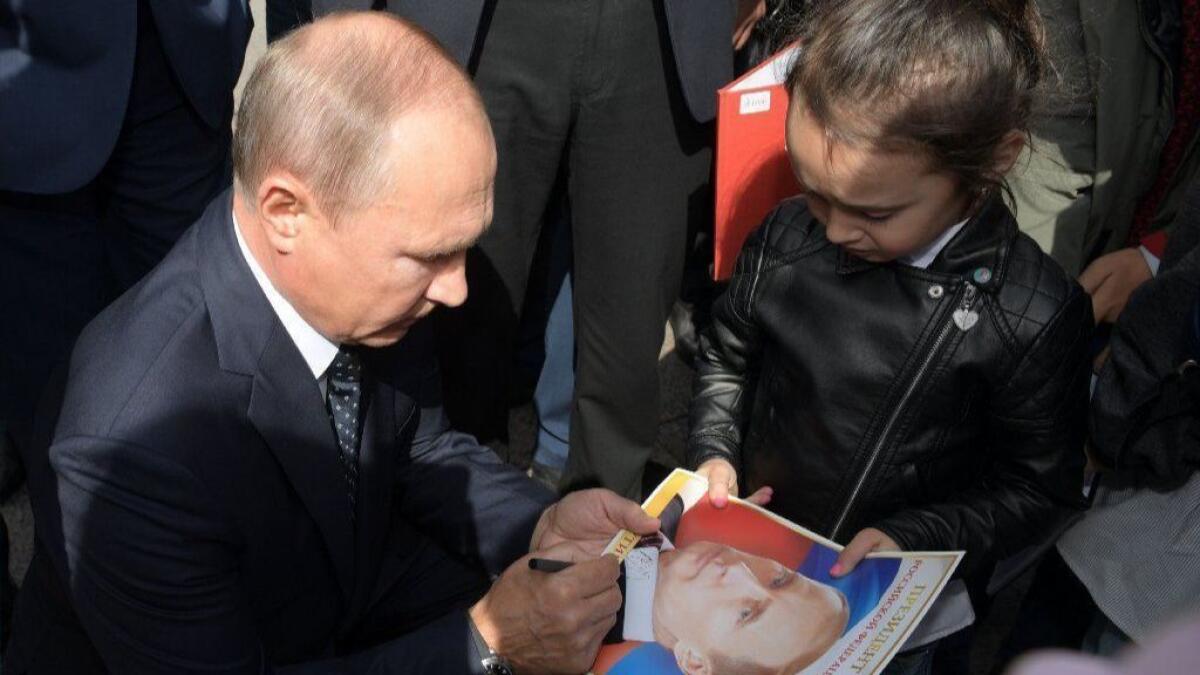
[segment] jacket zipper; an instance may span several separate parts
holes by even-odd
[[[931,348],[925,356],[888,419],[873,446],[867,462],[852,490],[849,499],[843,508],[830,533],[829,538],[835,541],[838,534],[856,501],[879,456],[890,440],[891,433],[933,363],[957,325],[954,316],[957,311],[952,311],[940,330]],[[956,309],[962,312],[970,312],[976,299],[977,289],[971,282],[966,280],[961,298]]]

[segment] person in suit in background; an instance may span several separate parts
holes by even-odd
[[[566,173],[569,197],[583,201],[573,207],[574,264],[582,278],[574,297],[573,322],[559,321],[550,329],[573,323],[578,387],[569,421],[557,419],[558,400],[549,403],[556,417],[542,429],[567,430],[574,460],[565,485],[597,482],[630,495],[641,494],[642,472],[656,437],[659,396],[656,365],[665,319],[680,291],[685,254],[699,231],[712,228],[708,184],[716,90],[732,78],[734,51],[745,45],[769,6],[764,0],[655,0],[651,2],[553,3],[518,0],[465,0],[449,4],[425,0],[313,0],[315,15],[343,9],[385,8],[430,29],[476,75],[501,143],[496,224],[475,253],[469,270],[476,293],[448,324],[441,339],[449,413],[455,424],[486,441],[507,439],[507,407],[523,393],[514,383],[514,355],[536,244],[548,210],[553,210],[555,180]],[[560,481],[566,441],[541,433],[532,471],[550,482]],[[686,327],[684,349],[693,337],[688,304],[673,325]],[[574,385],[570,374],[554,370],[552,382]],[[577,44],[608,45],[607,50],[574,50]],[[620,27],[624,43],[606,36]],[[643,32],[635,37],[623,32],[630,25]],[[573,80],[573,68],[589,73]],[[548,363],[559,364],[558,355],[548,355]]]
[[[641,497],[644,469],[657,438],[660,400],[657,365],[666,319],[679,293],[689,220],[710,218],[708,185],[717,88],[732,78],[736,3],[726,1],[608,0],[599,3],[498,0],[489,9],[477,49],[475,75],[499,141],[496,222],[469,257],[468,276],[477,291],[460,310],[439,317],[450,414],[483,438],[505,438],[513,343],[535,241],[556,177],[565,167],[572,222],[576,380],[569,435],[569,455],[561,487],[597,483],[630,497]]]
[[[144,0],[31,2],[0,0],[0,187],[0,304],[6,317],[0,323],[0,498],[6,498],[20,486],[23,476],[18,452],[29,442],[35,405],[55,363],[66,357],[79,331],[98,311],[152,267],[230,179],[228,158],[233,89],[240,72],[252,21],[245,0],[216,0],[206,3],[151,3]],[[5,566],[0,572],[0,635],[6,634],[13,589]],[[7,551],[7,533],[0,547]]]
[[[18,447],[28,440],[36,400],[56,361],[65,357],[78,332],[98,311],[152,268],[230,180],[228,159],[234,87],[239,76],[252,23],[246,0],[214,0],[204,3],[154,3],[143,0],[32,2],[0,0],[0,130],[0,271],[0,305],[8,318],[0,323],[0,420]]]
[[[313,18],[311,0],[266,0],[266,35],[268,43],[273,42],[300,25],[311,22]]]
[[[598,555],[619,529],[652,534],[659,522],[609,491],[585,491],[551,505],[551,495],[466,435],[451,431],[439,406],[439,378],[427,314],[465,298],[464,254],[490,221],[496,150],[482,105],[467,77],[425,32],[384,14],[353,14],[316,22],[275,43],[256,67],[243,96],[233,145],[235,188],[217,197],[160,266],[90,323],[74,349],[65,382],[50,388],[39,430],[49,445],[26,456],[38,549],[19,597],[7,673],[476,673],[584,671],[620,605],[617,560]],[[575,561],[571,569],[552,575],[529,569],[525,553]]]
[[[565,165],[572,220],[576,379],[565,486],[597,482],[627,496],[641,495],[643,471],[657,437],[659,407],[657,364],[666,318],[679,292],[688,219],[709,217],[708,181],[717,90],[733,73],[733,40],[738,10],[751,17],[762,16],[762,3],[721,0],[606,0],[599,2],[544,0],[505,0],[446,3],[394,0],[383,5],[427,27],[471,66],[497,136],[499,155],[495,223],[469,256],[468,277],[474,292],[463,308],[439,317],[439,336],[450,419],[484,440],[505,439],[514,345],[534,247],[556,177]],[[314,12],[375,4],[367,0],[315,0]]]
[[[360,11],[374,9],[384,9],[414,23],[430,33],[465,68],[470,69],[473,56],[493,6],[501,0],[456,0],[449,2],[442,0],[271,0],[276,4],[285,6],[291,4],[299,7],[307,1],[311,9],[309,19],[338,11]]]

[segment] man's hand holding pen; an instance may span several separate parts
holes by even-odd
[[[604,546],[623,528],[645,536],[658,530],[659,521],[645,514],[637,504],[604,490],[588,490],[570,494],[544,512],[531,539],[531,553],[508,568],[470,611],[471,618],[490,648],[510,661],[518,673],[565,672],[585,672],[591,665],[605,634],[610,630],[623,601],[618,585],[620,566],[614,555],[601,556]]]

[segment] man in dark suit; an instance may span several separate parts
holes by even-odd
[[[666,318],[679,292],[689,219],[707,224],[710,218],[708,183],[717,89],[732,77],[736,9],[761,17],[761,3],[730,0],[471,0],[452,2],[433,0],[313,0],[316,14],[336,8],[381,6],[424,24],[462,58],[467,54],[496,133],[499,153],[495,223],[469,257],[468,278],[474,291],[463,308],[438,317],[448,411],[454,423],[486,440],[507,436],[507,408],[518,323],[540,226],[557,179],[565,175],[572,219],[576,379],[566,484],[598,483],[629,496],[641,495],[643,470],[656,440],[659,420],[658,360]]]
[[[214,196],[229,185],[229,144],[233,93],[252,25],[246,0],[179,2],[60,0],[54,2],[0,1],[0,215],[0,303],[6,318],[0,322],[0,428],[7,424],[18,445],[27,439],[35,402],[56,360],[64,358],[83,325],[99,310],[156,264]]]
[[[649,533],[659,525],[634,504],[602,490],[575,494],[550,507],[550,496],[469,437],[450,431],[438,406],[439,379],[425,316],[439,306],[460,304],[465,296],[464,253],[489,222],[496,151],[481,103],[464,73],[420,29],[383,14],[357,14],[317,22],[275,43],[255,69],[240,108],[234,147],[235,189],[217,198],[159,267],[91,322],[76,345],[64,387],[48,397],[50,447],[26,457],[39,547],[18,602],[6,673],[503,673],[507,661],[523,672],[585,670],[620,605],[616,559],[597,555],[619,527]],[[522,556],[531,550],[577,563],[554,575],[533,571]]]
[[[385,9],[420,26],[436,38],[448,52],[452,54],[463,67],[467,67],[475,49],[486,5],[500,0],[456,0],[452,3],[441,0],[267,0],[273,4],[282,7],[292,4],[299,6],[307,1],[310,19],[313,15],[318,17],[336,11],[348,11],[378,9]]]

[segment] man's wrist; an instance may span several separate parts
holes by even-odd
[[[514,675],[515,672],[511,664],[503,655],[499,654],[493,646],[497,644],[497,635],[489,619],[482,600],[467,611],[468,624],[479,661],[483,668],[485,675]]]

